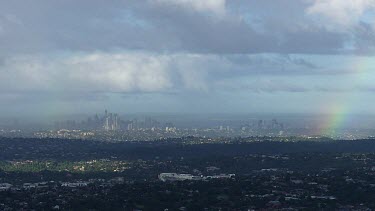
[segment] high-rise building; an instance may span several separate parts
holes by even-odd
[[[118,130],[119,128],[118,121],[119,123],[118,114],[114,114],[113,126],[113,130]]]
[[[103,122],[103,126],[104,130],[109,131],[114,131],[119,129],[119,119],[118,114],[110,113],[109,114],[107,110],[105,110],[105,114]]]
[[[104,126],[104,130],[109,131],[110,128],[109,123],[109,117],[107,116],[105,117]]]
[[[259,120],[258,123],[257,127],[258,125],[258,129],[263,129],[264,127],[264,121],[263,120]]]

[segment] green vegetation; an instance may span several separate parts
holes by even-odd
[[[73,161],[58,161],[60,162],[52,161],[33,161],[28,160],[24,161],[0,161],[0,170],[7,172],[32,172],[51,171],[55,171],[59,172],[64,171],[77,173],[98,172],[120,172],[124,171],[129,168],[129,163],[124,161],[97,160],[85,161],[71,162]]]

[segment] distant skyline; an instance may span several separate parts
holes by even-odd
[[[344,117],[350,114],[375,114],[375,4],[375,0],[287,0],[283,1],[265,0],[122,0],[105,1],[97,0],[39,0],[33,1],[14,0],[0,2],[0,118],[17,117],[37,117],[45,121],[54,116],[83,113],[90,114],[106,109],[120,113],[168,112],[175,113],[288,113],[329,114],[325,123],[331,127],[348,120]]]

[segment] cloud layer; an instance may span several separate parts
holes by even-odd
[[[371,19],[374,8],[374,0],[327,1],[323,0],[308,1],[302,0],[298,1],[294,0],[280,3],[268,0],[262,1],[236,1],[214,0],[205,1],[185,0],[172,1],[168,0],[144,1],[114,1],[110,4],[99,1],[74,1],[70,0],[61,2],[41,0],[34,2],[15,1],[3,2],[0,8],[0,45],[6,47],[1,50],[1,54],[14,53],[31,53],[58,50],[78,50],[83,51],[125,49],[132,49],[156,51],[173,51],[197,53],[297,53],[342,53],[353,49],[346,49],[347,45],[359,39],[358,35],[350,29],[368,24],[371,34],[374,30],[374,24]],[[345,27],[346,30],[339,30],[338,27]]]
[[[248,101],[260,95],[274,96],[275,103],[279,100],[278,92],[298,101],[310,96],[322,104],[330,97],[319,99],[319,93],[329,94],[333,100],[338,93],[372,93],[371,83],[375,66],[373,62],[375,47],[375,0],[299,0],[281,1],[265,0],[235,1],[217,0],[142,0],[138,1],[116,0],[110,3],[98,0],[81,0],[52,1],[48,0],[28,1],[14,0],[0,3],[0,80],[0,101],[8,105],[14,102],[26,104],[32,101],[55,101],[102,100],[115,105],[109,95],[138,95],[146,93],[156,96],[163,95],[168,96],[168,103],[173,104],[173,98],[181,104],[200,99],[202,95],[210,97],[210,106],[229,96],[233,99],[248,96]]]

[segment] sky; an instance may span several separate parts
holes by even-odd
[[[306,113],[375,114],[375,12],[375,0],[204,0],[79,0],[14,0],[0,2],[0,117],[19,116],[36,116],[44,118],[54,115],[76,113],[93,113],[107,109],[121,113],[150,112],[203,113]]]

